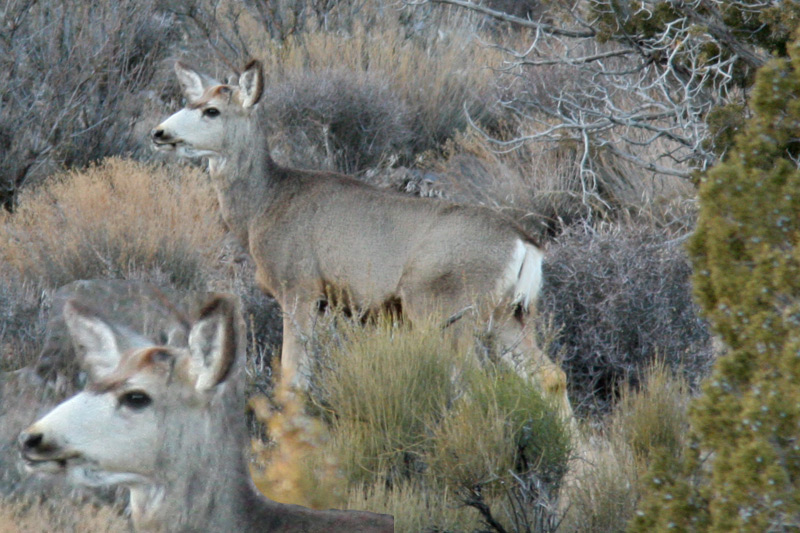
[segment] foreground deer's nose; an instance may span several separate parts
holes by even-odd
[[[158,128],[154,129],[153,129],[151,133],[153,138],[156,139],[162,139],[165,137],[165,133],[163,129]]]
[[[38,448],[42,444],[43,440],[43,434],[38,432],[30,432],[24,431],[18,436],[18,441],[20,448],[24,451],[32,451]]]

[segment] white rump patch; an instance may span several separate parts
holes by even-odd
[[[498,293],[502,298],[512,292],[512,304],[521,304],[526,310],[537,299],[542,283],[542,270],[543,254],[536,246],[518,239],[515,244],[511,259],[507,265],[498,283]]]

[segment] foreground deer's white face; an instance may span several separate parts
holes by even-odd
[[[27,469],[33,472],[64,473],[78,483],[92,485],[127,484],[157,484],[162,461],[168,460],[162,453],[171,422],[200,417],[217,386],[225,379],[234,356],[224,346],[231,333],[226,329],[231,322],[223,311],[213,312],[198,322],[190,333],[189,348],[148,346],[120,353],[118,338],[121,332],[79,304],[68,303],[63,312],[76,348],[84,352],[83,362],[93,379],[85,391],[64,402],[19,435],[20,452]]]
[[[152,131],[152,141],[157,150],[174,151],[181,157],[193,158],[195,157],[224,158],[231,143],[230,135],[236,128],[237,121],[247,120],[251,111],[260,99],[263,91],[263,72],[260,62],[252,61],[242,74],[238,86],[222,84],[211,78],[195,71],[178,62],[174,68],[187,100],[186,107],[169,117]]]

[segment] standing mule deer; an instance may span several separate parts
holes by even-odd
[[[272,502],[258,493],[250,478],[245,450],[248,436],[244,414],[245,400],[244,388],[245,328],[234,298],[217,295],[206,304],[191,328],[187,348],[153,345],[108,322],[77,302],[69,302],[63,307],[66,323],[88,373],[93,377],[85,391],[64,402],[19,435],[19,445],[28,470],[67,474],[72,480],[89,485],[124,485],[130,488],[130,506],[135,530],[151,532],[353,532],[393,532],[392,516],[356,511],[314,511],[303,507]],[[121,351],[120,346],[139,346]]]
[[[339,303],[360,313],[391,306],[412,322],[439,312],[443,319],[456,316],[476,302],[495,326],[501,345],[537,357],[535,377],[565,415],[571,414],[563,371],[537,348],[530,332],[523,327],[526,316],[535,303],[541,285],[542,251],[520,228],[485,208],[455,205],[437,200],[410,197],[364,184],[356,179],[334,173],[305,171],[281,167],[270,157],[264,125],[257,111],[265,83],[261,63],[251,60],[236,85],[222,84],[177,62],[175,69],[188,103],[186,107],[165,120],[152,131],[154,147],[186,157],[208,157],[210,173],[217,190],[224,220],[256,261],[256,280],[264,291],[276,298],[284,314],[281,368],[299,389],[307,386],[310,368],[303,341],[310,337],[320,305],[339,297]]]

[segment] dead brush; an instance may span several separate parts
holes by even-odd
[[[23,282],[17,274],[5,273],[0,268],[0,373],[19,369],[34,361],[44,333],[44,319],[41,307],[40,295],[33,284]]]
[[[255,463],[251,468],[254,482],[259,490],[269,498],[282,503],[296,504],[315,509],[341,508],[345,498],[345,483],[334,456],[324,453],[322,449],[329,438],[328,429],[320,420],[306,413],[303,399],[288,387],[289,379],[280,379],[272,403],[263,395],[251,399],[248,404],[259,420],[266,425],[272,443],[265,443],[257,438],[251,439]]]
[[[458,32],[449,33],[446,40],[428,42],[410,37],[401,25],[372,29],[359,24],[350,32],[317,32],[291,37],[282,43],[269,45],[259,57],[264,57],[267,86],[280,87],[284,80],[302,76],[312,82],[317,73],[350,72],[357,79],[362,78],[382,80],[392,91],[383,91],[398,101],[382,103],[403,111],[402,128],[393,126],[391,139],[396,147],[394,156],[404,158],[404,163],[411,163],[413,157],[428,150],[438,150],[443,143],[468,127],[467,110],[470,117],[488,127],[497,120],[490,107],[495,98],[493,74],[484,66],[499,63],[500,54],[496,50],[482,46],[469,36]],[[335,103],[337,97],[346,102],[348,96],[334,93],[325,97]],[[303,100],[284,99],[284,106],[296,106]],[[373,133],[368,128],[364,128],[366,137]],[[324,154],[324,146],[316,149]],[[281,147],[276,143],[274,147],[279,151]],[[325,74],[319,80],[325,82]]]
[[[669,368],[679,369],[694,387],[706,373],[714,357],[708,325],[700,316],[693,300],[690,280],[691,268],[680,234],[672,238],[648,226],[635,224],[603,225],[598,230],[584,225],[563,234],[548,247],[548,258],[544,266],[545,283],[539,307],[542,316],[550,316],[560,332],[551,345],[554,352],[563,354],[571,396],[579,412],[598,414],[609,413],[626,380],[636,385],[648,364],[660,357]]]
[[[0,215],[0,260],[15,269],[23,279],[54,288],[78,279],[105,278],[125,278],[149,271],[158,276],[165,272],[171,283],[181,288],[201,288],[210,263],[217,257],[223,232],[217,214],[215,197],[202,173],[189,168],[156,166],[111,157],[101,164],[55,177],[39,187],[23,192],[16,213]]]

